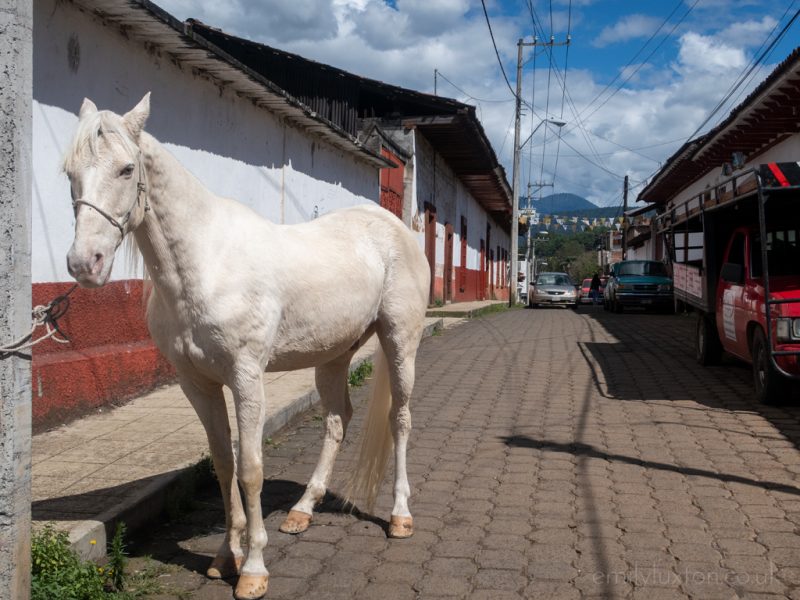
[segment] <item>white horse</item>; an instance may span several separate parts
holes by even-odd
[[[309,528],[314,506],[324,497],[336,456],[352,413],[347,384],[348,365],[357,348],[375,332],[381,345],[376,358],[376,384],[370,403],[354,489],[372,505],[393,445],[395,453],[394,502],[388,534],[392,537],[409,537],[413,532],[405,458],[410,425],[409,401],[415,376],[415,358],[424,324],[430,273],[427,263],[411,232],[394,216],[376,205],[344,209],[307,223],[280,227],[267,221],[240,203],[212,194],[150,135],[142,130],[150,111],[149,93],[125,116],[99,110],[88,98],[82,103],[76,135],[63,163],[70,181],[75,215],[75,238],[67,256],[69,273],[84,287],[102,286],[108,281],[116,250],[128,233],[132,233],[154,287],[147,306],[148,327],[160,351],[174,364],[182,388],[204,425],[223,497],[226,516],[226,537],[207,572],[209,578],[240,575],[234,592],[237,599],[254,599],[265,595],[269,579],[262,555],[267,539],[259,500],[263,482],[262,440],[265,412],[262,372],[316,367],[316,383],[327,417],[321,457],[301,497],[279,529],[296,534]],[[234,457],[222,385],[233,391],[239,435],[238,457]],[[237,480],[244,490],[244,510]],[[246,551],[241,543],[246,529]]]

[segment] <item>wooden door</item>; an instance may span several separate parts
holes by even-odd
[[[402,219],[403,200],[404,188],[403,190],[404,166],[402,162],[395,154],[384,148],[381,148],[381,155],[393,161],[400,166],[393,168],[384,168],[380,170],[380,205]]]
[[[479,282],[477,291],[478,299],[482,301],[486,299],[486,258],[486,252],[485,239],[480,239],[480,263]]]
[[[444,296],[445,302],[452,302],[453,298],[453,257],[454,229],[452,223],[445,223],[445,230],[444,267]]]
[[[466,292],[467,286],[467,250],[468,246],[467,237],[467,223],[466,218],[462,216],[461,221],[460,255],[460,270],[459,291],[462,295]]]
[[[426,203],[425,206],[425,253],[429,263],[430,273],[429,304],[434,304],[435,278],[436,239],[436,210],[433,205]]]

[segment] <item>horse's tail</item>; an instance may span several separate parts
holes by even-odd
[[[346,502],[353,504],[356,499],[365,499],[367,510],[372,511],[379,489],[384,477],[388,460],[393,448],[393,440],[390,421],[391,393],[387,358],[380,344],[375,352],[371,394],[365,424],[362,431],[361,446],[356,468],[346,487]]]

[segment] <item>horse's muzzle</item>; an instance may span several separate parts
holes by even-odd
[[[105,268],[105,256],[99,252],[89,254],[85,256],[79,256],[72,247],[67,255],[67,266],[69,274],[83,287],[98,287],[104,285],[108,278],[109,270]]]

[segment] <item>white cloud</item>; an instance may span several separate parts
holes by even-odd
[[[628,41],[634,39],[647,37],[656,31],[662,20],[658,18],[640,14],[632,14],[624,17],[612,26],[608,26],[602,29],[599,35],[592,42],[595,47],[602,47],[615,43]]]
[[[743,68],[747,62],[746,56],[743,48],[734,47],[722,42],[717,41],[714,37],[701,35],[693,32],[689,32],[681,36],[677,70],[685,75],[689,75],[700,72],[717,73],[723,74],[734,70]]]
[[[242,0],[156,0],[179,18],[199,17],[208,24],[367,77],[425,92],[433,92],[434,68],[474,97],[511,100],[511,94],[502,78],[481,10],[466,0],[397,0],[394,7],[381,0],[300,0],[293,2]],[[567,125],[561,130],[566,142],[619,177],[593,166],[564,144],[560,146],[555,188],[543,192],[576,192],[601,205],[621,202],[622,175],[629,174],[633,185],[647,177],[691,134],[751,58],[748,49],[761,42],[775,22],[769,16],[758,20],[720,23],[716,29],[706,20],[668,41],[663,50],[673,49],[673,62],[666,65],[650,62],[635,75],[636,88],[626,86],[589,117],[591,109],[583,113],[587,128],[602,138],[582,133],[568,103],[562,116]],[[477,113],[511,181],[513,102],[481,102]],[[488,1],[493,29],[512,86],[517,38],[530,35],[530,16],[522,2],[518,13],[498,17]],[[578,110],[584,109],[603,88],[596,73],[572,68],[568,75],[569,92]],[[615,39],[649,36],[661,21],[642,15],[632,15],[614,25]],[[526,115],[522,128],[526,136],[545,114],[547,65],[542,56],[537,63],[536,116]],[[542,126],[529,147],[534,151],[531,175],[536,181],[542,168]],[[556,137],[551,137],[545,150],[543,178],[550,181],[555,165]],[[554,76],[550,88],[550,116],[561,117],[561,91]],[[440,79],[438,94],[475,103]],[[525,150],[521,181],[527,183],[529,158]],[[582,16],[573,0],[573,33]],[[526,71],[523,89],[530,98],[531,73]],[[617,144],[636,149],[638,153],[623,151]],[[634,187],[631,198],[639,191]]]
[[[777,24],[777,20],[768,15],[762,18],[761,21],[750,21],[734,23],[715,36],[718,40],[735,40],[737,44],[752,47],[760,45]]]

